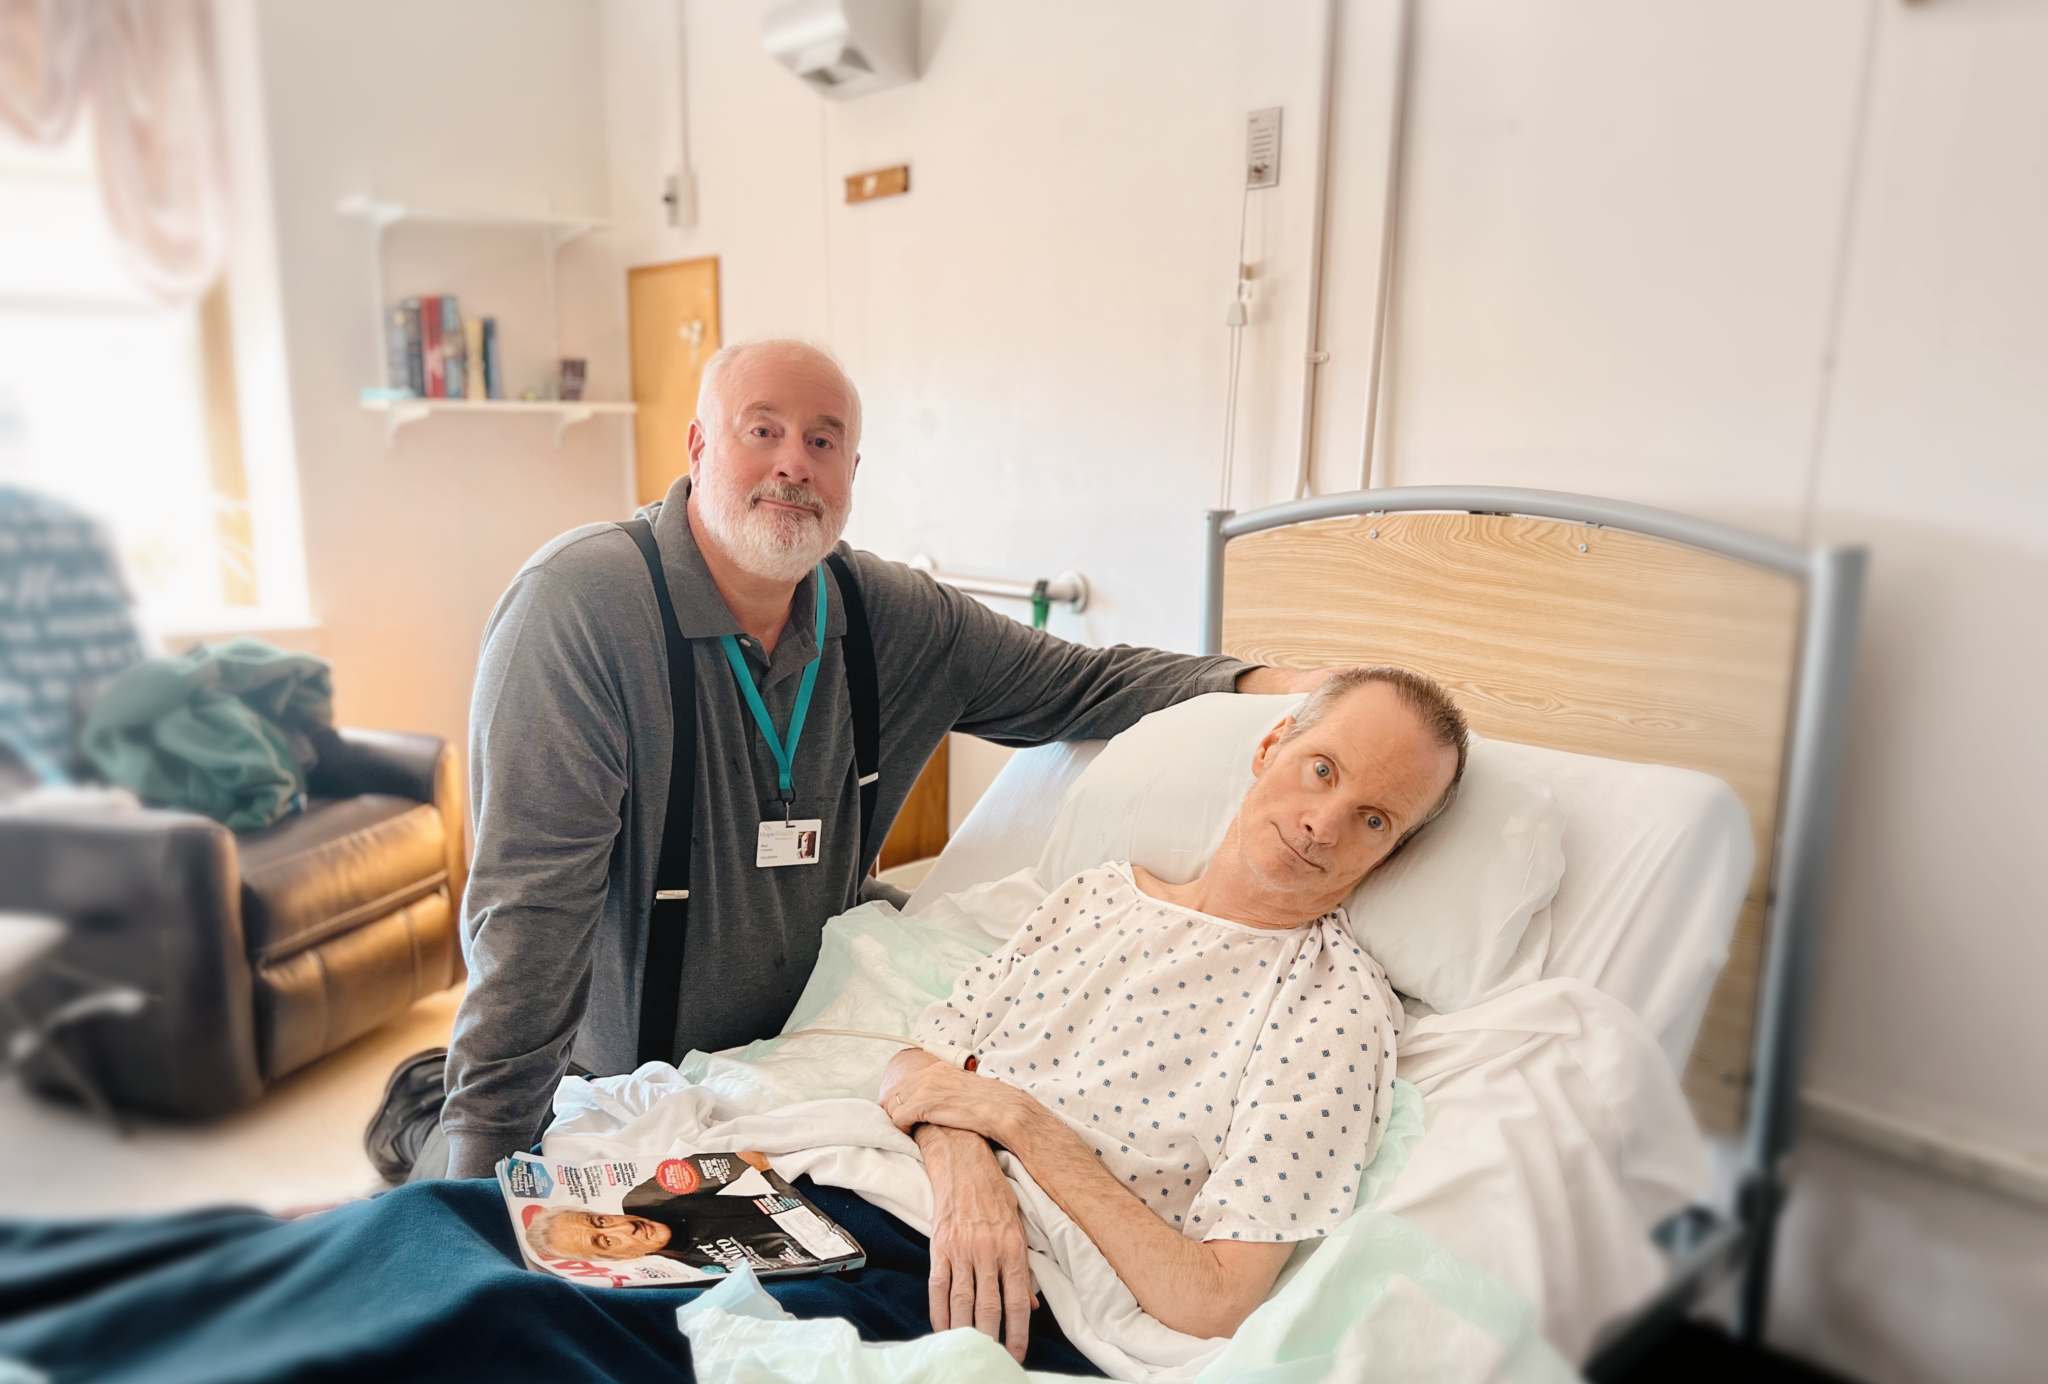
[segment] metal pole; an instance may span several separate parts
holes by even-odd
[[[1362,441],[1359,489],[1372,489],[1380,421],[1390,295],[1393,289],[1401,201],[1402,171],[1410,104],[1414,0],[1401,0],[1398,23],[1396,67],[1387,157],[1378,284],[1375,296],[1371,362],[1368,377],[1368,398]]]
[[[1228,509],[1210,509],[1206,513],[1204,580],[1199,653],[1212,656],[1222,652],[1224,551],[1228,541],[1223,532],[1224,525],[1236,512]]]
[[[1320,343],[1320,315],[1324,266],[1330,136],[1337,34],[1337,0],[1324,0],[1322,56],[1318,101],[1318,125],[1312,211],[1298,465],[1294,494],[1296,498],[1312,493],[1312,470],[1319,366],[1328,358]]]
[[[1813,548],[1679,513],[1624,502],[1567,493],[1508,487],[1437,486],[1433,487],[1387,487],[1364,491],[1349,491],[1262,508],[1228,518],[1224,525],[1227,538],[1313,521],[1369,513],[1430,511],[1511,514],[1616,527],[1716,552],[1794,577],[1805,583],[1812,577]]]
[[[1064,572],[1053,578],[1036,581],[967,576],[940,571],[929,554],[917,554],[910,559],[907,565],[930,576],[937,581],[969,594],[1001,599],[1032,601],[1042,596],[1051,603],[1065,605],[1078,614],[1086,609],[1091,592],[1090,584],[1082,574],[1072,571]]]
[[[1745,1127],[1740,1211],[1752,1230],[1751,1253],[1737,1308],[1737,1331],[1746,1341],[1761,1341],[1767,1317],[1774,1234],[1785,1193],[1781,1165],[1794,1139],[1799,1100],[1798,1079],[1808,1026],[1813,968],[1829,864],[1867,558],[1861,548],[1824,548],[1813,553],[1806,597],[1801,661],[1780,817],[1778,872],[1773,881],[1751,1061],[1753,1076]]]

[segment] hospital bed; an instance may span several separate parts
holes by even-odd
[[[1381,1273],[1372,1311],[1322,1320],[1337,1345],[1438,1348],[1463,1321],[1541,1321],[1530,1373],[1458,1376],[1609,1380],[1707,1294],[1733,1283],[1740,1329],[1760,1334],[1789,1143],[1865,555],[1854,549],[1804,548],[1681,516],[1583,497],[1500,489],[1388,489],[1210,517],[1203,634],[1205,649],[1281,664],[1396,663],[1430,672],[1453,691],[1478,735],[1511,753],[1570,759],[1549,780],[1565,826],[1540,944],[1541,978],[1404,1029],[1397,1074],[1420,1090],[1395,1168],[1378,1181],[1401,1103],[1351,1219],[1282,1272],[1283,1286],[1221,1349],[1216,1372],[1303,1356],[1298,1305],[1351,1300],[1360,1264],[1450,1271],[1464,1316],[1449,1319]],[[101,1227],[117,1241],[140,1234],[225,1244],[131,1292],[85,1294],[67,1308],[13,1320],[0,1300],[0,1358],[112,1350],[134,1340],[196,1361],[222,1351],[262,1356],[247,1378],[287,1377],[309,1353],[432,1377],[487,1346],[506,1377],[676,1377],[675,1315],[657,1294],[593,1292],[521,1270],[494,1189],[478,1183],[421,1183],[305,1222],[215,1215]],[[781,1170],[859,1192],[884,1143],[825,1136],[769,1143],[775,1120],[882,1119],[871,1102],[889,1046],[855,1037],[776,1039],[615,1077],[564,1080],[546,1153],[575,1161],[691,1146],[767,1149]],[[787,1027],[856,1030],[900,1035],[961,968],[1015,929],[983,926],[976,946],[935,917],[1021,873],[1042,873],[1081,776],[1116,753],[1098,743],[1049,746],[1015,755],[908,902],[909,919],[869,903],[829,923],[819,966]],[[1575,1152],[1540,1128],[1521,1144],[1488,1141],[1501,1065],[1468,1067],[1431,1084],[1429,1044],[1467,1018],[1541,992],[1626,1021],[1631,1073],[1657,1098],[1632,1105],[1603,1089],[1570,1113],[1659,1111],[1653,1145],[1692,1153],[1700,1201],[1669,1197],[1653,1215],[1612,1196],[1595,1224],[1552,1182],[1492,1178],[1494,1156],[1576,1157],[1618,1187],[1637,1138],[1621,1119],[1604,1144],[1565,1120]],[[781,1323],[713,1301],[752,1282],[737,1274],[684,1309],[694,1361],[737,1360],[757,1377],[815,1377],[815,1361],[854,1353],[846,1323]],[[924,937],[922,988],[867,964],[888,932]],[[923,1338],[904,1349],[996,1352],[994,1343],[965,1332]],[[1560,1250],[1501,1268],[1488,1233]],[[1696,1129],[1724,1149],[1725,1188],[1710,1196]],[[1078,1345],[1095,1320],[1071,1292],[1061,1323]],[[755,1340],[797,1357],[782,1375],[755,1369]],[[1573,1064],[1606,1051],[1590,1039],[1546,1070],[1600,1077]],[[690,1131],[717,1118],[729,1143],[697,1144]],[[776,1096],[779,1061],[810,1089]],[[1619,1295],[1600,1263],[1641,1276]],[[1439,827],[1408,853],[1409,865],[1446,837]],[[850,1046],[838,1075],[822,1057],[833,1043]],[[1087,1308],[1113,1295],[1098,1271]],[[900,1184],[925,1188],[911,1154]],[[1080,862],[1130,858],[1109,845]],[[26,1244],[46,1232],[0,1226]],[[1183,739],[1155,762],[1187,757]]]
[[[1858,548],[1807,547],[1670,512],[1589,497],[1520,489],[1433,487],[1352,492],[1249,512],[1210,511],[1202,613],[1202,651],[1279,664],[1395,663],[1433,674],[1453,692],[1480,736],[1603,758],[1702,771],[1728,784],[1746,809],[1755,851],[1738,910],[1711,935],[1646,911],[1585,976],[1640,1010],[1656,994],[1658,1037],[1681,1072],[1693,1113],[1719,1154],[1722,1194],[1671,1216],[1654,1231],[1665,1279],[1650,1301],[1602,1329],[1583,1369],[1592,1381],[1612,1378],[1707,1295],[1733,1282],[1737,1329],[1752,1340],[1763,1333],[1774,1232],[1785,1194],[1783,1165],[1795,1132],[1801,1059],[1866,554]],[[1065,793],[1100,746],[1052,746],[1015,756],[919,886],[908,910],[1035,862]],[[1570,878],[1576,843],[1568,826],[1564,849]]]

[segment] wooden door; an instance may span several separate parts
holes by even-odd
[[[948,839],[948,775],[949,769],[948,740],[942,740],[915,783],[881,850],[876,868],[881,870],[936,856],[943,850]]]
[[[702,367],[719,348],[718,260],[710,257],[628,270],[628,299],[633,402],[639,407],[635,418],[636,494],[639,505],[662,498],[676,479],[688,471],[687,434],[695,412]]]

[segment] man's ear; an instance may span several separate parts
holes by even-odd
[[[852,464],[849,475],[850,480],[857,476],[858,471],[861,459],[861,454],[857,451],[853,457]]]
[[[1271,729],[1261,741],[1255,750],[1252,763],[1252,768],[1255,780],[1262,778],[1277,754],[1279,743],[1294,727],[1294,717],[1287,717]]]
[[[686,448],[690,463],[689,468],[694,489],[700,479],[700,461],[708,441],[708,436],[700,420],[694,418],[689,425]]]

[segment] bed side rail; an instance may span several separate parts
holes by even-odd
[[[1653,1235],[1669,1265],[1665,1287],[1634,1313],[1608,1327],[1582,1370],[1590,1384],[1604,1384],[1622,1378],[1637,1361],[1714,1290],[1740,1271],[1753,1243],[1752,1229],[1705,1207],[1694,1207],[1678,1212],[1659,1225]]]

